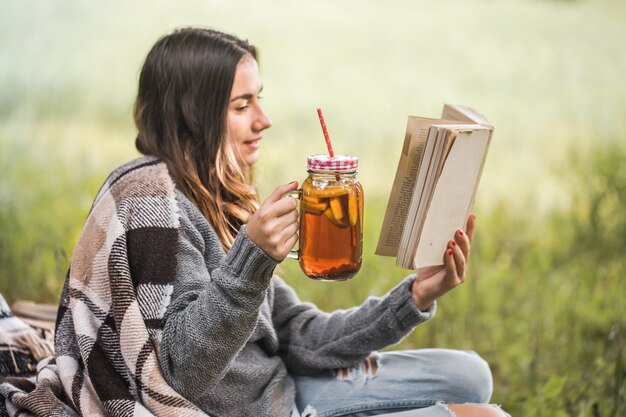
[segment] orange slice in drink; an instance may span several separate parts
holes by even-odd
[[[356,191],[350,188],[348,199],[348,207],[349,221],[351,226],[355,226],[357,224],[358,216],[358,201]]]
[[[344,216],[343,210],[340,199],[336,197],[332,197],[334,198],[330,198],[329,203],[331,210],[332,213],[334,217],[337,221],[341,222]]]
[[[314,200],[303,199],[301,203],[301,208],[303,211],[318,215],[322,214],[328,207],[328,202],[325,200],[316,199]]]
[[[325,203],[325,199],[322,199],[318,197],[310,196],[312,195],[303,194],[302,199],[308,203],[318,204],[324,201]]]
[[[346,228],[348,225],[340,219],[337,219],[334,215],[330,206],[328,209],[323,212],[324,216],[334,225],[341,228]]]
[[[330,186],[332,187],[320,188],[322,189],[314,188],[309,188],[305,193],[305,197],[321,198],[325,198],[338,197],[349,193],[349,188],[341,186]]]

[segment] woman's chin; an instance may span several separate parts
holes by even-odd
[[[257,151],[246,153],[243,157],[243,161],[246,165],[251,166],[252,166],[258,161],[259,157],[259,152],[257,149]]]

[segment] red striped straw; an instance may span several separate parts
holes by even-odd
[[[317,111],[320,122],[323,132],[328,151],[330,158],[334,157],[334,154],[331,143],[327,128],[321,108],[317,108]]]

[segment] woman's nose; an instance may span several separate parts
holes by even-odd
[[[257,115],[256,116],[252,126],[254,131],[259,132],[268,128],[271,127],[272,123],[271,121],[267,115],[261,107],[259,106]]]

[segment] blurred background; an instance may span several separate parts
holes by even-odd
[[[369,295],[382,295],[411,271],[395,268],[393,259],[373,255],[403,141],[407,115],[439,117],[443,103],[461,103],[477,109],[495,124],[495,132],[476,201],[477,229],[468,282],[440,300],[437,318],[420,327],[394,348],[442,347],[475,350],[491,364],[495,379],[494,400],[515,416],[626,416],[626,89],[623,78],[626,73],[626,3],[622,1],[479,0],[465,1],[358,0],[299,2],[285,0],[249,1],[56,1],[0,0],[0,291],[10,303],[22,298],[56,304],[75,243],[95,193],[112,168],[136,156],[132,110],[139,69],[150,47],[162,35],[182,26],[208,26],[247,38],[259,48],[265,106],[275,126],[265,135],[256,179],[263,198],[279,184],[305,178],[306,155],[326,151],[315,109],[322,106],[336,152],[360,156],[360,179],[366,193],[364,267],[358,277],[346,283],[326,284],[307,280],[293,260],[281,264],[282,274],[303,298],[327,310],[358,305]]]

